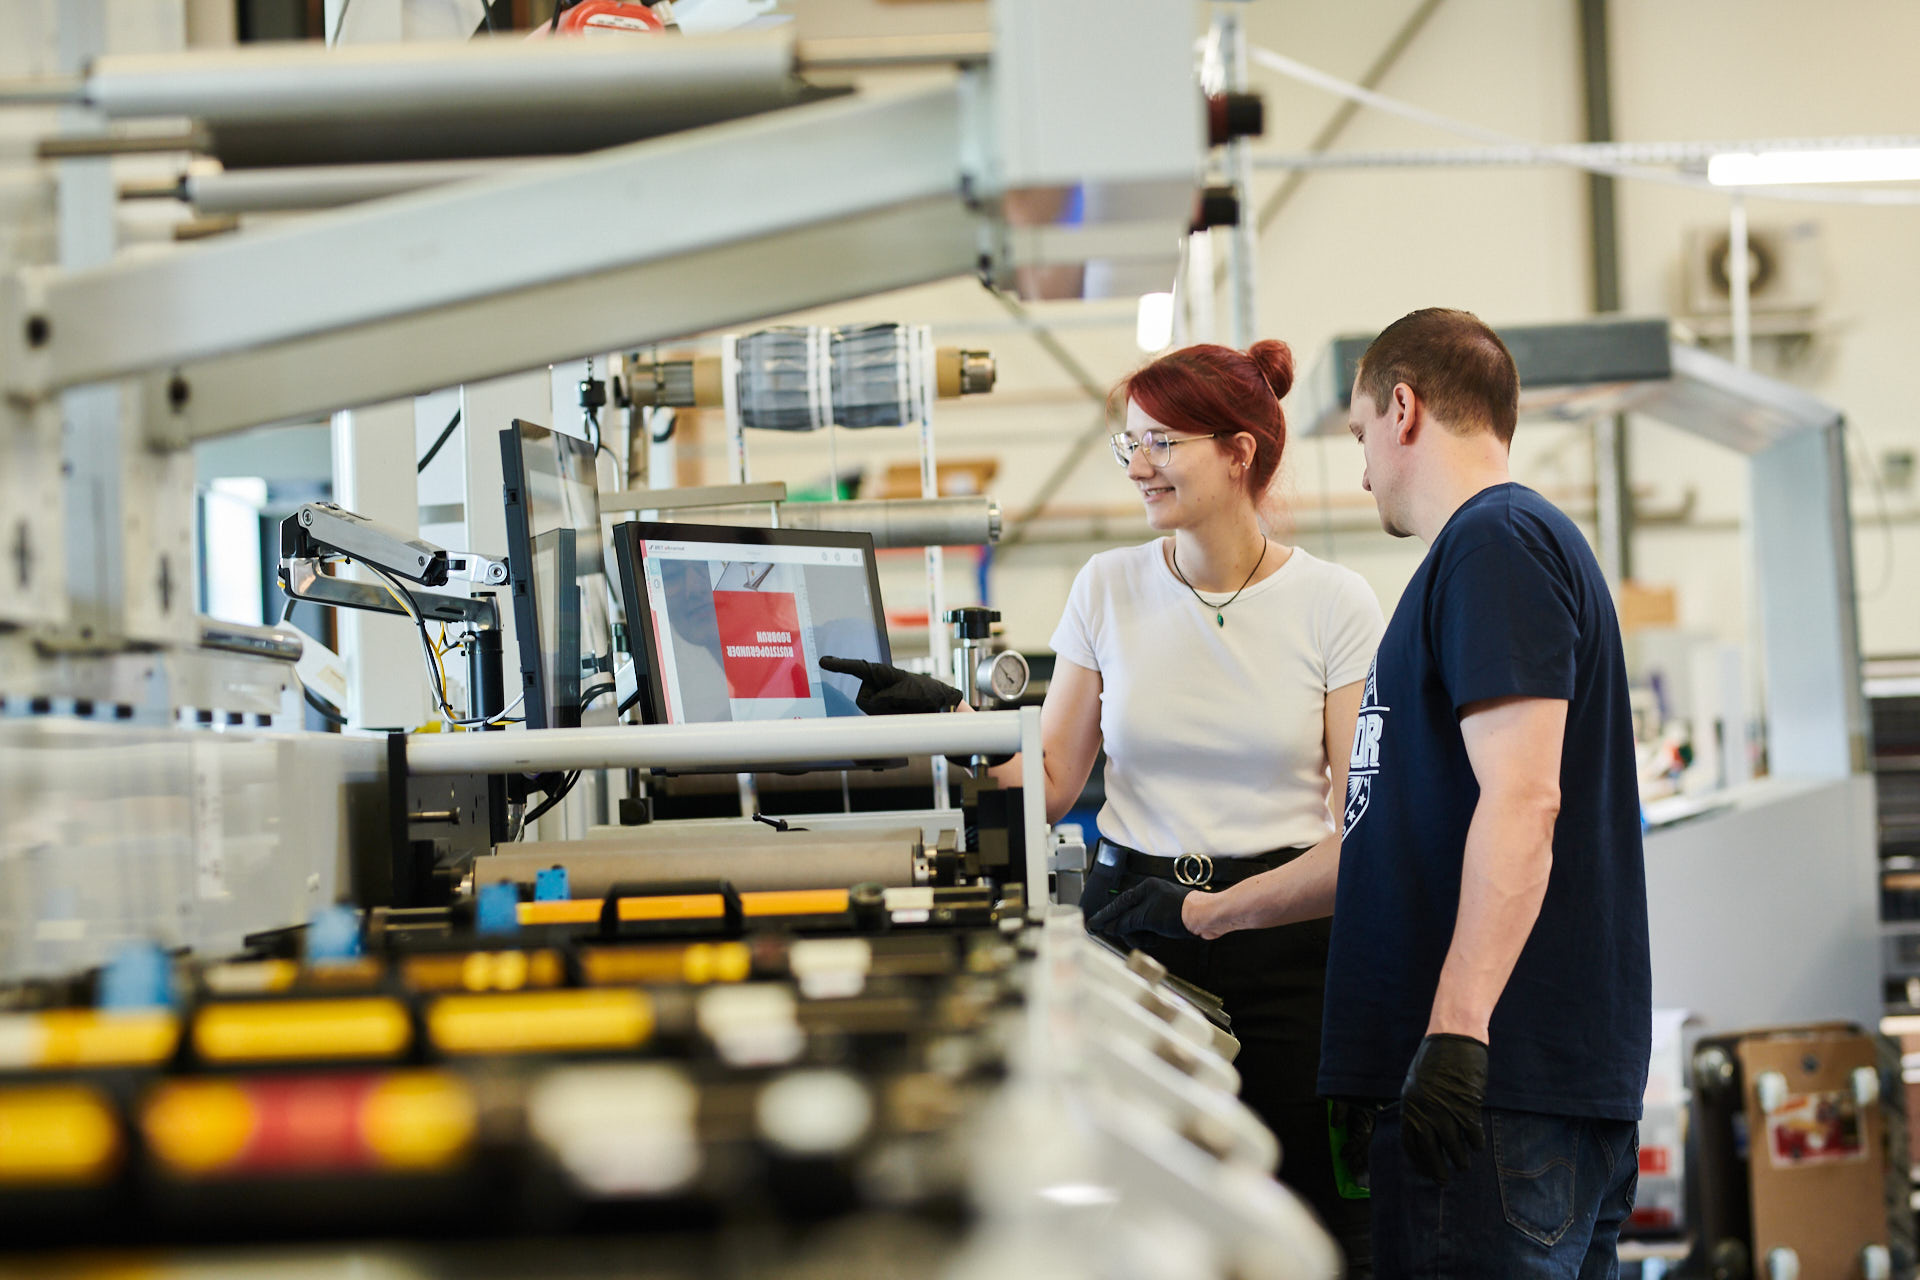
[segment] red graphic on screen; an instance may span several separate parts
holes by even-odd
[[[796,597],[790,592],[716,591],[712,594],[730,699],[807,698],[811,694],[798,627]]]

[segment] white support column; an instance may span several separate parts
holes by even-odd
[[[1046,821],[1046,791],[1040,722],[1041,708],[1028,707],[1019,709],[1023,799],[1022,820],[1025,832],[1028,897],[1027,909],[1031,919],[1046,915],[1050,898],[1048,886],[1050,852],[1049,841],[1050,824]]]
[[[939,496],[933,417],[937,392],[935,353],[930,326],[921,325],[909,329],[909,351],[920,420],[920,454],[922,497],[931,498]],[[925,550],[928,597],[927,637],[931,670],[935,676],[953,680],[957,673],[942,668],[942,632],[945,604],[943,548],[929,545]],[[934,755],[930,761],[934,794],[933,809],[942,811],[950,809],[949,764],[944,755]]]
[[[67,589],[74,610],[67,642],[83,648],[118,648],[126,639],[157,645],[190,646],[197,642],[193,538],[194,494],[191,457],[183,451],[161,452],[140,448],[142,403],[137,383],[105,382],[71,388],[60,395],[63,442]],[[117,250],[115,188],[108,158],[62,160],[58,167],[57,261],[64,270],[81,270],[111,263]],[[101,0],[77,0],[59,7],[59,52],[62,69],[81,70],[108,50],[107,7]],[[104,121],[89,108],[68,105],[59,111],[60,128],[72,134],[104,133]]]
[[[118,558],[124,569],[121,597],[123,633],[130,641],[189,648],[198,644],[196,569],[193,546],[196,505],[194,460],[191,450],[152,450],[135,443],[145,439],[138,382],[129,378],[115,388],[121,446],[118,462],[122,470],[120,510],[115,528],[119,540]]]
[[[723,418],[725,428],[729,483],[738,485],[748,483],[750,471],[743,419],[739,402],[740,366],[738,355],[738,334],[725,334],[720,341],[720,354]],[[744,772],[736,775],[739,814],[749,818],[758,812],[757,785],[753,774]]]
[[[551,382],[547,368],[461,387],[464,445],[464,550],[502,558],[508,555],[499,433],[517,418],[544,425],[551,408]],[[521,664],[510,591],[504,589],[495,596],[500,606],[505,699],[509,704],[523,691]]]
[[[69,611],[64,548],[60,404],[52,401],[26,407],[0,400],[0,621],[18,625],[54,626],[65,622]]]
[[[462,417],[426,469],[417,471],[416,484],[421,535],[429,541],[460,550],[481,550],[466,547],[465,483],[467,430],[461,388],[455,387],[414,397],[414,445],[416,458],[423,458],[458,412]]]
[[[1215,342],[1216,328],[1215,262],[1212,231],[1204,231],[1189,235],[1182,279],[1185,287],[1184,297],[1175,300],[1185,324],[1185,335],[1176,340],[1183,344]]]
[[[656,433],[665,431],[674,421],[675,409],[636,408],[633,412],[634,430],[647,433],[646,448],[646,475],[649,488],[665,488],[678,487],[677,429],[663,440],[656,438]]]
[[[408,400],[333,414],[334,501],[347,510],[412,534],[419,529],[413,400]],[[415,626],[406,618],[351,609],[339,610],[340,651],[348,671],[348,719],[355,725],[410,728],[434,717]],[[367,581],[378,581],[356,567],[348,572]]]
[[[1257,242],[1253,194],[1251,141],[1242,137],[1231,142],[1227,149],[1227,171],[1239,201],[1239,217],[1231,230],[1229,260],[1230,304],[1230,343],[1242,351],[1258,339],[1257,276]],[[1249,85],[1247,43],[1241,2],[1223,5],[1218,19],[1227,89],[1244,93]]]
[[[466,550],[465,521],[465,472],[464,459],[466,428],[463,414],[424,471],[416,466],[415,492],[419,534],[424,540],[451,549]],[[457,413],[462,413],[460,388],[454,387],[413,398],[413,449],[416,459],[425,458]],[[463,655],[457,650],[443,659],[448,701],[463,715],[471,713],[466,666]],[[505,589],[496,589],[496,598],[505,594]]]
[[[74,637],[105,647],[123,633],[125,570],[121,555],[122,482],[125,472],[118,385],[107,383],[73,388],[60,396],[66,573]],[[82,269],[110,262],[115,252],[114,210],[116,198],[108,158],[62,159],[56,167],[56,260],[64,270]],[[59,65],[63,71],[81,71],[107,48],[105,0],[72,0],[57,11]],[[84,106],[65,106],[58,111],[59,127],[68,134],[104,134],[105,120]]]

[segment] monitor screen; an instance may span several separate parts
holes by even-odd
[[[870,534],[632,522],[616,527],[616,549],[633,624],[629,629],[644,720],[650,723],[728,722],[856,715],[857,679],[819,670],[821,655],[890,662]]]
[[[570,727],[616,723],[612,595],[599,507],[596,450],[589,441],[518,420],[500,433],[511,586],[528,728]],[[571,534],[569,551],[551,536],[563,530]]]

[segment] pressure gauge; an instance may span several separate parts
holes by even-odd
[[[1013,650],[1006,650],[983,657],[976,668],[977,687],[1003,704],[1010,704],[1018,700],[1026,690],[1030,674],[1028,663],[1022,654]]]

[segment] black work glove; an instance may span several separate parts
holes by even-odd
[[[1190,938],[1194,936],[1182,921],[1182,906],[1193,889],[1161,879],[1147,877],[1122,892],[1087,922],[1088,931],[1118,937],[1131,946],[1149,937]]]
[[[822,670],[857,677],[862,683],[855,700],[858,710],[869,715],[916,714],[950,711],[963,699],[961,691],[930,676],[908,672],[893,666],[861,660],[822,656],[817,663]]]
[[[1445,1184],[1453,1170],[1464,1170],[1485,1143],[1482,1119],[1488,1064],[1488,1045],[1470,1037],[1445,1033],[1425,1036],[1411,1063],[1402,1091],[1402,1146],[1413,1169],[1436,1183]]]

